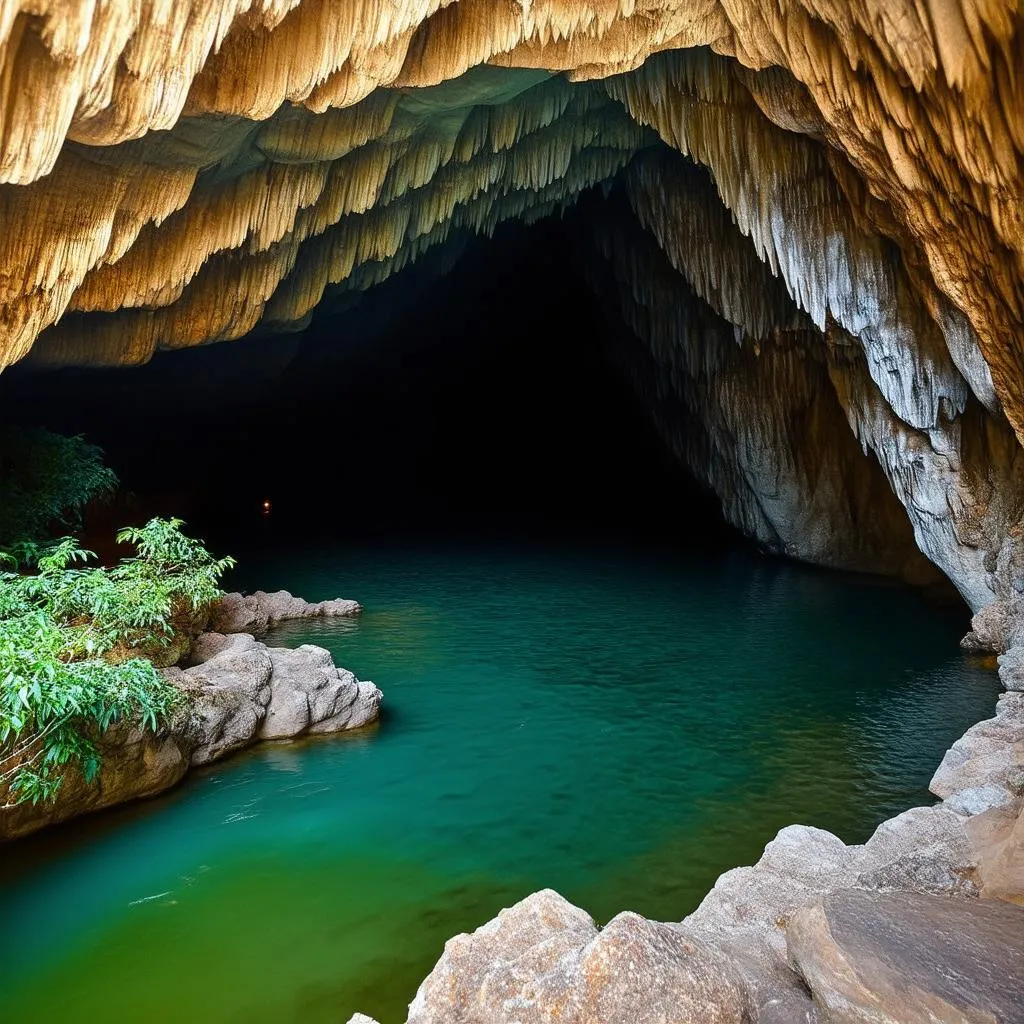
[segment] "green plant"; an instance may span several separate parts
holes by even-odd
[[[82,437],[66,437],[40,429],[7,427],[0,430],[0,494],[4,495],[0,508],[0,547],[9,547],[26,538],[50,537],[56,529],[80,527],[82,512],[91,500],[111,494],[117,483],[116,475],[103,464],[103,453],[98,447],[86,443]]]
[[[110,569],[87,564],[93,555],[68,536],[46,548],[23,544],[16,553],[4,555],[10,568],[28,562],[34,572],[0,571],[0,785],[13,803],[53,798],[69,765],[77,764],[90,782],[101,766],[95,738],[118,720],[131,720],[155,730],[181,699],[179,691],[166,681],[146,656],[171,643],[178,634],[191,631],[204,619],[210,603],[220,596],[219,577],[235,563],[232,558],[215,559],[200,542],[181,533],[182,521],[154,519],[142,527],[121,530],[117,540],[135,545],[136,553]]]

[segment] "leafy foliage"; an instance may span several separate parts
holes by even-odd
[[[170,643],[178,632],[190,630],[220,594],[219,581],[234,559],[215,559],[200,542],[181,533],[182,521],[154,519],[142,527],[121,530],[118,541],[134,544],[137,553],[109,569],[87,564],[93,556],[69,536],[44,549],[23,544],[17,553],[5,555],[8,565],[31,563],[35,572],[0,571],[0,791],[7,787],[11,803],[52,799],[68,766],[76,763],[90,782],[101,766],[95,738],[115,722],[129,719],[155,730],[181,699],[179,691],[165,681],[146,655]]]
[[[87,443],[80,437],[65,437],[42,429],[0,428],[0,494],[4,495],[0,508],[0,546],[10,548],[25,539],[51,536],[57,529],[80,526],[82,513],[89,502],[112,492],[117,483],[116,475],[104,465],[102,449]]]

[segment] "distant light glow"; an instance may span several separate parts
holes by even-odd
[[[261,504],[261,510],[263,515],[266,516],[270,515],[272,511],[272,503],[270,499],[264,499]]]

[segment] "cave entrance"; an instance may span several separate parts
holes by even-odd
[[[755,861],[778,828],[798,820],[861,843],[884,818],[931,799],[926,786],[948,744],[990,708],[997,681],[958,651],[963,613],[941,614],[907,588],[758,556],[720,514],[767,536],[795,508],[810,524],[821,519],[785,488],[786,475],[752,473],[758,452],[801,471],[847,525],[809,538],[825,552],[885,534],[886,516],[856,517],[888,485],[848,430],[822,364],[783,345],[763,358],[692,301],[695,346],[675,365],[671,351],[643,343],[603,299],[617,282],[614,259],[591,275],[576,243],[603,197],[592,195],[574,217],[501,227],[492,239],[470,242],[455,264],[420,262],[342,307],[324,308],[303,331],[163,354],[139,369],[5,372],[0,389],[7,418],[85,434],[102,446],[138,503],[109,509],[97,535],[132,518],[179,513],[216,551],[240,556],[232,587],[358,598],[367,609],[358,620],[301,620],[268,635],[270,646],[317,645],[386,694],[378,733],[259,748],[187,780],[174,794],[25,840],[0,885],[0,899],[23,924],[16,955],[0,966],[0,980],[18,1019],[129,1018],[141,999],[171,1020],[273,1016],[333,1020],[360,1009],[396,1021],[449,936],[473,929],[529,892],[550,885],[606,921],[625,906],[660,920],[678,920],[695,907],[722,870]],[[782,432],[757,440],[740,428],[765,409],[755,399],[783,403]],[[133,984],[112,988],[94,958],[99,927]],[[253,963],[275,973],[275,993],[251,988]],[[715,498],[683,467],[679,454],[719,485]],[[65,941],[52,949],[54,919]]]
[[[672,457],[618,358],[628,329],[597,300],[579,257],[579,219],[551,217],[534,224],[506,223],[492,239],[469,238],[453,266],[428,258],[338,309],[321,310],[303,332],[161,354],[144,367],[103,370],[70,369],[41,374],[12,370],[0,380],[7,418],[85,436],[101,445],[138,506],[116,511],[133,516],[176,513],[209,538],[234,546],[246,534],[283,541],[300,533],[350,541],[371,536],[518,534],[568,538],[609,531],[658,541],[739,540],[723,523],[716,498]]]

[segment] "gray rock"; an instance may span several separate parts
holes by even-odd
[[[351,672],[336,667],[328,650],[308,645],[293,651],[281,648],[270,649],[250,635],[205,633],[195,639],[186,669],[175,667],[162,670],[165,678],[184,692],[189,700],[167,729],[157,734],[122,725],[113,727],[99,740],[104,765],[94,785],[87,785],[78,772],[69,772],[53,804],[0,806],[0,840],[13,839],[66,819],[138,798],[154,795],[176,784],[190,767],[210,763],[259,739],[284,739],[310,732],[333,732],[361,727],[377,718],[383,695],[374,684],[358,680]]]
[[[286,590],[274,592],[258,591],[250,596],[232,592],[225,595],[211,608],[210,629],[220,633],[248,633],[258,637],[266,633],[269,627],[279,622],[292,619],[324,617],[351,617],[361,613],[362,607],[355,601],[344,599],[336,599],[313,603],[294,596]]]
[[[998,698],[995,717],[976,724],[948,749],[930,784],[931,791],[943,799],[949,809],[965,815],[980,813],[993,807],[1012,802],[1024,792],[1024,693],[1007,691]]]
[[[223,634],[247,633],[255,637],[262,636],[269,627],[269,615],[254,596],[244,596],[239,593],[227,593],[211,609],[209,627],[212,632]]]
[[[1008,789],[996,785],[988,784],[960,790],[944,802],[945,806],[955,812],[966,816],[979,814],[994,808],[1014,803],[1014,796]]]
[[[460,935],[448,942],[441,960],[420,988],[410,1008],[408,1024],[632,1024],[688,1024],[697,1020],[711,1024],[741,1024],[745,1010],[743,992],[726,959],[678,926],[655,923],[631,913],[618,914],[601,932],[587,914],[550,890],[542,890],[508,909],[471,935]]]
[[[821,898],[792,916],[787,933],[791,961],[806,981],[824,1019],[833,1024],[979,1024],[983,1022],[1014,1024],[1024,1020],[1024,909],[1000,901],[951,899],[915,893],[878,894],[850,889]]]
[[[864,846],[854,848],[852,884],[878,891],[916,891],[934,894],[971,896],[977,894],[976,874],[977,858],[975,849],[967,834],[963,820],[944,805],[914,808],[882,823]]]
[[[376,1020],[361,1013],[356,1013],[348,1020],[347,1024],[379,1024]]]
[[[317,733],[333,732],[364,725],[378,716],[382,695],[372,683],[358,681],[351,672],[336,667],[329,652],[313,645],[304,645],[296,649],[270,648],[268,653],[273,665],[271,680],[271,694],[266,715],[259,732],[260,739],[276,739],[294,737],[309,731]]]
[[[1012,691],[1024,691],[1024,646],[1018,645],[998,657],[998,668],[1000,680],[1006,689]]]
[[[165,676],[192,696],[189,721],[185,727],[194,735],[195,745],[191,755],[191,763],[196,766],[208,763],[252,742],[264,718],[271,691],[272,662],[265,647],[246,634],[226,635],[207,633],[199,637],[193,647],[190,660],[195,664],[183,671],[165,670]]]

